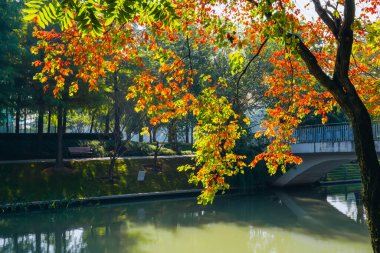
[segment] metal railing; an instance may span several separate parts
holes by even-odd
[[[327,142],[353,141],[353,132],[351,127],[349,123],[342,124],[318,125],[298,127],[294,132],[293,135],[296,139],[298,144],[299,143]],[[372,123],[372,127],[375,140],[380,140],[380,122],[377,121]]]

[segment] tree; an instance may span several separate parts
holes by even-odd
[[[371,124],[371,113],[375,118],[379,113],[379,77],[372,71],[378,68],[379,54],[367,58],[374,47],[373,42],[379,31],[378,21],[372,22],[379,10],[378,1],[359,1],[361,7],[355,19],[355,0],[349,0],[323,3],[319,0],[312,0],[318,19],[306,19],[299,8],[291,1],[266,0],[204,1],[144,1],[139,4],[128,1],[103,1],[99,5],[73,1],[54,2],[53,6],[43,7],[32,0],[29,4],[27,19],[34,19],[43,27],[50,22],[61,22],[64,29],[68,29],[72,24],[70,20],[74,19],[79,32],[92,33],[94,37],[107,37],[107,29],[127,22],[141,26],[152,26],[154,36],[140,40],[152,51],[152,57],[160,62],[160,73],[167,77],[166,82],[162,82],[148,70],[144,71],[130,90],[130,98],[138,98],[136,110],[148,109],[152,124],[167,122],[176,117],[182,117],[191,111],[198,119],[196,135],[200,138],[195,144],[197,151],[197,164],[201,167],[191,179],[195,182],[202,182],[205,189],[199,198],[202,203],[212,201],[216,191],[228,188],[224,178],[239,172],[244,165],[242,158],[233,153],[233,148],[243,132],[235,123],[239,117],[231,108],[230,102],[219,92],[229,83],[224,79],[214,80],[208,75],[197,75],[205,87],[198,98],[186,91],[193,83],[196,70],[185,66],[184,61],[171,50],[164,50],[156,40],[177,41],[179,33],[190,37],[199,44],[213,44],[216,51],[221,47],[233,47],[237,52],[230,60],[235,72],[243,75],[251,63],[265,49],[268,39],[280,45],[280,50],[273,53],[270,61],[276,69],[264,78],[264,84],[268,86],[267,96],[275,97],[277,102],[267,112],[270,118],[262,122],[263,131],[255,136],[265,135],[272,140],[266,151],[256,157],[249,166],[254,167],[258,161],[265,160],[270,173],[274,175],[279,167],[284,172],[291,163],[300,163],[301,159],[291,153],[292,132],[311,111],[321,115],[323,123],[327,121],[327,114],[336,106],[340,106],[348,117],[354,130],[355,147],[361,170],[364,193],[364,203],[368,213],[368,222],[374,252],[380,252],[380,167],[375,148]],[[249,45],[252,49],[253,56],[248,62],[238,52]],[[188,166],[184,169],[195,169]],[[189,29],[193,25],[196,29]]]

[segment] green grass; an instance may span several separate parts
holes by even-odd
[[[71,171],[62,173],[46,169],[54,164],[41,163],[23,164],[9,164],[0,166],[0,176],[1,180],[0,189],[0,204],[26,202],[44,200],[66,200],[98,196],[106,196],[131,193],[164,191],[186,189],[190,189],[195,187],[187,182],[189,174],[183,173],[179,173],[176,169],[179,165],[192,162],[191,158],[172,158],[168,159],[159,159],[163,171],[157,172],[146,170],[145,182],[137,182],[138,170],[144,170],[144,165],[151,164],[153,160],[118,160],[115,173],[117,177],[113,184],[104,179],[107,174],[109,160],[99,161],[75,161],[65,164]]]

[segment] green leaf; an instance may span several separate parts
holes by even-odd
[[[42,12],[39,12],[38,19],[38,24],[44,29],[48,23],[45,18]]]
[[[50,23],[52,23],[53,20],[52,19],[49,15],[46,10],[46,8],[42,8],[42,12],[44,16],[48,23],[46,24],[47,26],[49,22]]]
[[[26,13],[30,14],[34,14],[38,12],[38,9],[23,9],[23,12]]]
[[[106,20],[105,25],[106,26],[110,25],[114,20],[115,18],[115,16],[112,16]]]
[[[38,16],[37,14],[30,14],[25,16],[22,18],[26,21],[30,21],[34,19],[34,18]]]
[[[53,16],[56,17],[57,16],[56,9],[52,3],[49,3],[49,7]]]

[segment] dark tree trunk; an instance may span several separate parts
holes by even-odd
[[[57,149],[56,164],[56,168],[58,169],[62,169],[63,167],[63,110],[62,105],[59,105],[58,108],[58,115],[57,134]]]
[[[157,130],[158,130],[157,126],[154,126],[152,129],[152,136],[153,142],[157,142]]]
[[[380,251],[380,167],[374,143],[371,120],[367,111],[363,106],[362,110],[355,109],[354,116],[352,120],[352,125],[354,133],[355,148],[360,168],[363,187],[363,202],[367,212],[369,230],[370,230],[372,244],[374,252],[379,253]]]
[[[168,141],[171,147],[174,151],[179,154],[180,152],[178,147],[177,136],[177,121],[175,120],[173,120],[169,123],[168,128]]]
[[[143,142],[144,140],[144,136],[140,134],[138,135],[139,137],[138,141],[140,142]]]
[[[54,234],[55,244],[55,252],[57,253],[61,253],[62,251],[62,233],[60,231],[56,231]]]
[[[94,124],[94,121],[95,117],[93,113],[91,116],[91,118],[90,131],[88,132],[92,133]]]
[[[44,109],[42,105],[39,105],[38,116],[38,134],[41,135],[43,134],[43,130],[44,126],[43,123]]]
[[[14,252],[17,253],[21,251],[19,251],[18,242],[18,236],[19,235],[15,234],[12,236],[14,247]]]
[[[51,110],[49,107],[48,114],[48,122],[47,129],[47,133],[50,133],[51,129]]]
[[[43,134],[43,121],[44,109],[42,105],[40,104],[39,103],[38,118],[38,153],[41,157],[42,150]]]
[[[27,126],[26,128],[27,122],[27,110],[25,107],[24,112],[24,123],[23,121],[24,125],[23,123],[24,131],[25,134],[27,131]]]
[[[126,141],[131,141],[132,137],[132,133],[129,131],[128,130],[125,134],[126,136]]]
[[[190,141],[192,145],[194,142],[194,138],[193,133],[194,129],[192,125],[190,127],[190,138],[191,140]]]
[[[186,122],[185,129],[185,143],[189,143],[190,142],[189,139],[189,134],[190,130],[189,126],[189,122]]]
[[[62,132],[65,133],[66,133],[67,123],[67,109],[65,106],[63,110],[63,115],[62,128]]]
[[[20,133],[20,120],[21,114],[19,105],[17,105],[16,108],[15,126],[15,133],[18,134]]]
[[[8,108],[6,108],[6,116],[5,114],[6,118],[6,133],[9,133],[9,115]]]
[[[36,253],[40,253],[42,252],[41,249],[41,233],[37,233],[36,236]]]
[[[325,73],[319,65],[317,60],[311,51],[303,43],[300,38],[290,35],[292,38],[297,40],[297,50],[303,60],[306,64],[310,72],[319,82],[324,87],[330,92],[349,118],[352,125],[354,136],[355,149],[361,171],[362,182],[363,186],[363,202],[367,212],[368,222],[372,245],[374,253],[380,253],[380,166],[375,147],[370,116],[367,109],[358,94],[348,75],[352,50],[353,36],[353,32],[351,28],[354,19],[355,7],[354,1],[349,0],[345,0],[345,18],[342,26],[336,36],[338,44],[334,73],[332,78]],[[325,10],[319,9],[320,13]]]
[[[114,124],[113,139],[114,143],[113,152],[112,152],[110,165],[108,175],[110,181],[113,181],[114,177],[114,172],[116,161],[119,156],[120,149],[122,136],[120,124],[121,118],[121,110],[120,106],[121,102],[121,93],[118,86],[118,80],[117,71],[114,75]]]
[[[105,134],[109,134],[110,130],[110,116],[109,112],[108,112],[105,119],[105,131],[104,129]]]

